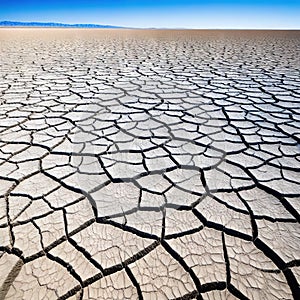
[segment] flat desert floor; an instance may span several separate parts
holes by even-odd
[[[300,31],[209,31],[30,29],[2,29],[0,36],[0,299],[212,299],[299,299],[300,265],[300,144]]]

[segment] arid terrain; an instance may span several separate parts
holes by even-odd
[[[121,299],[254,299],[299,299],[300,261],[300,31],[245,31],[48,29],[2,28],[0,32],[0,299]]]

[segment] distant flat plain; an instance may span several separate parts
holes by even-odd
[[[0,28],[0,299],[299,299],[300,265],[300,174],[300,31],[230,30],[160,30]]]

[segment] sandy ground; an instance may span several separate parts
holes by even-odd
[[[269,299],[299,299],[300,261],[300,174],[300,31],[196,31],[31,29],[0,29],[0,299]]]

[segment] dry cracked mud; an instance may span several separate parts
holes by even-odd
[[[201,31],[18,29],[0,29],[0,295],[1,299],[299,299],[300,265],[300,230],[299,225],[300,195],[300,31],[275,32]]]

